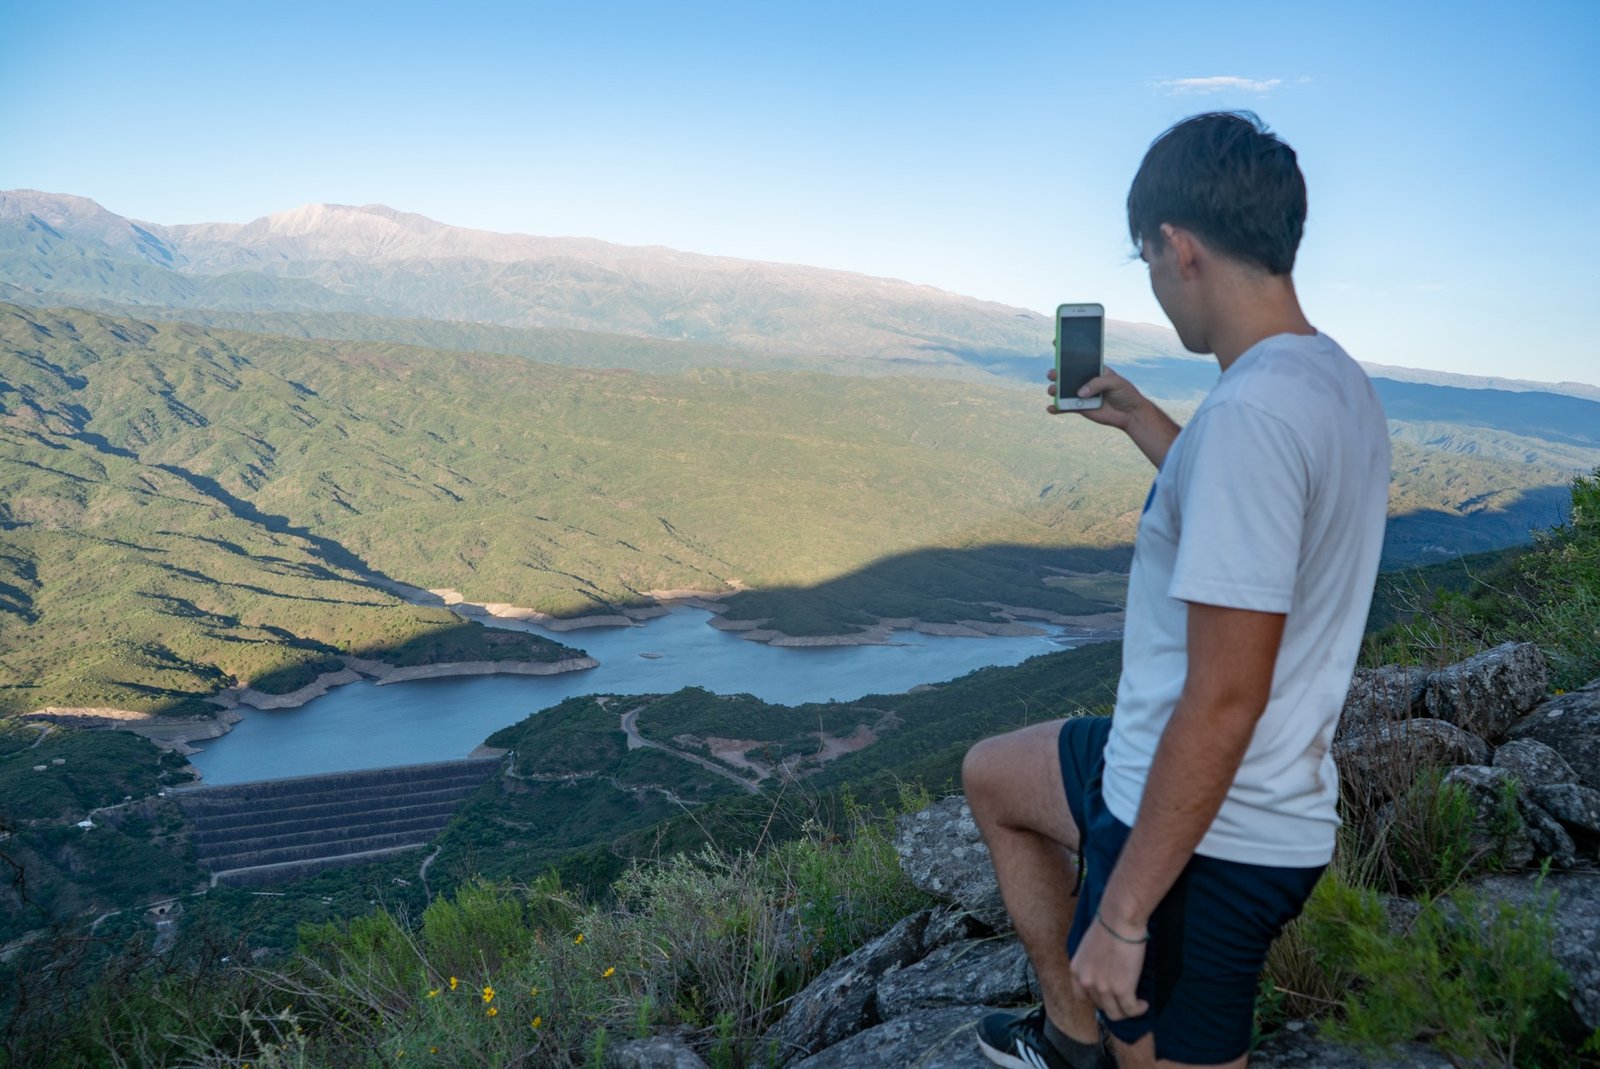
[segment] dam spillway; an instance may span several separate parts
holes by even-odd
[[[168,793],[189,818],[198,864],[212,874],[212,884],[247,886],[281,882],[308,876],[323,870],[381,860],[398,852],[424,846],[442,829],[461,802],[502,767],[499,756],[326,774],[227,785],[180,788]]]

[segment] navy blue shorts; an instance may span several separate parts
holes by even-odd
[[[1226,1063],[1247,1053],[1251,1042],[1255,999],[1268,948],[1285,924],[1297,916],[1325,867],[1295,868],[1252,865],[1194,855],[1149,921],[1150,940],[1136,994],[1150,1006],[1144,1015],[1119,1021],[1102,1020],[1114,1037],[1131,1044],[1153,1031],[1156,1058],[1202,1065]],[[1081,887],[1068,944],[1069,955],[1075,953],[1096,912],[1107,881],[1131,830],[1108,811],[1101,790],[1105,748],[1112,722],[1106,716],[1067,719],[1059,736],[1059,751],[1068,805],[1081,837]]]

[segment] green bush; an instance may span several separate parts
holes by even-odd
[[[1326,1028],[1331,1037],[1374,1051],[1413,1041],[1427,1041],[1462,1065],[1535,1066],[1562,1064],[1568,979],[1549,951],[1553,931],[1553,895],[1526,909],[1488,901],[1466,890],[1426,902],[1408,932],[1392,932],[1376,892],[1328,879],[1307,905],[1306,917],[1310,938],[1331,966],[1359,979],[1343,998],[1343,1019]]]

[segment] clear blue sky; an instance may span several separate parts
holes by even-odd
[[[1164,322],[1126,241],[1122,208],[1127,184],[1148,142],[1176,118],[1211,108],[1254,108],[1299,150],[1312,208],[1297,275],[1310,317],[1363,360],[1474,373],[1600,383],[1600,1],[1544,0],[1517,7],[1470,2],[1222,3],[766,3],[274,4],[0,3],[0,185],[88,195],[120,214],[158,222],[241,221],[308,202],[383,203],[473,228],[582,236],[888,275],[1044,311],[1062,300],[1102,300],[1113,318]]]

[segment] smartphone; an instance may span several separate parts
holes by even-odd
[[[1056,360],[1057,408],[1063,410],[1095,409],[1101,407],[1102,397],[1079,398],[1076,393],[1087,382],[1104,372],[1104,310],[1101,304],[1062,304],[1057,307],[1055,344]]]

